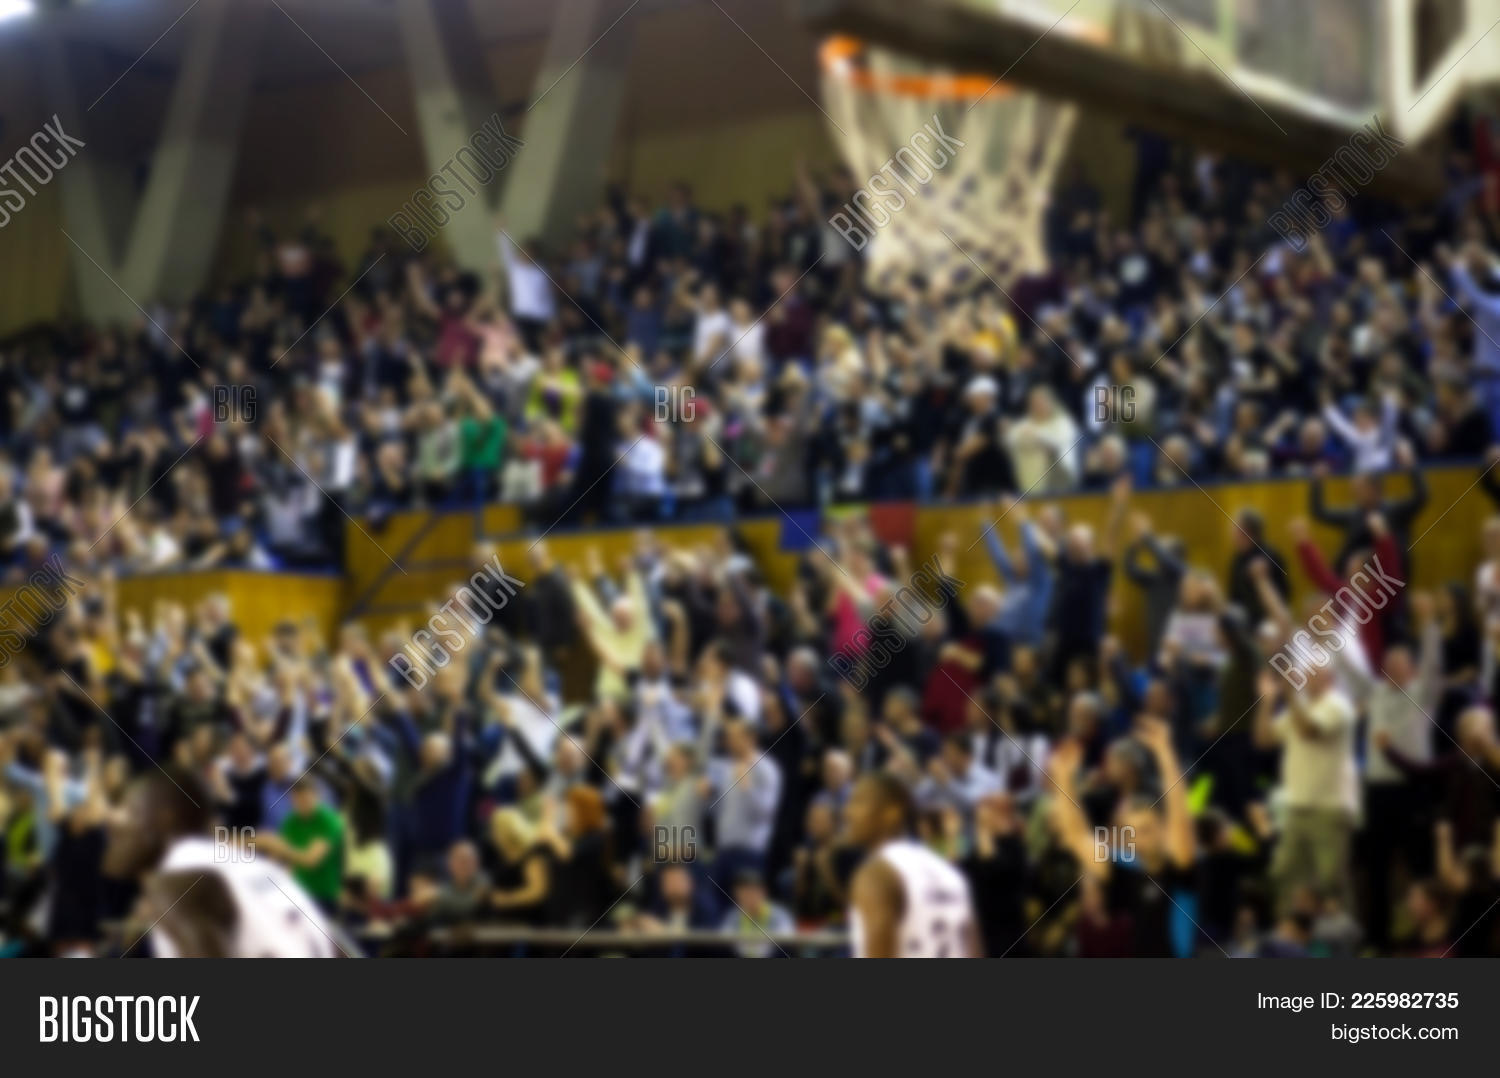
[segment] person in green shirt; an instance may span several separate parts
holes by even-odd
[[[486,419],[466,415],[460,422],[461,467],[468,470],[480,470],[490,473],[498,472],[505,444],[507,431],[504,421],[499,415],[491,413]]]
[[[344,844],[344,824],[337,812],[322,802],[320,790],[315,782],[304,779],[293,787],[291,794],[293,811],[285,818],[278,835],[269,844],[263,836],[257,841],[274,856],[291,866],[295,880],[328,912],[336,907],[342,887]]]
[[[493,408],[478,387],[462,371],[456,371],[449,388],[454,395],[459,419],[459,467],[461,474],[467,476],[478,498],[485,499],[493,496],[498,490],[498,479],[508,433],[506,422]]]

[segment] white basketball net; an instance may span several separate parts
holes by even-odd
[[[1005,289],[1019,276],[1045,269],[1044,218],[1055,175],[1064,155],[1076,116],[1076,107],[1012,88],[1006,93],[1001,88],[981,97],[958,98],[934,77],[931,93],[911,92],[909,78],[899,93],[856,83],[847,67],[836,63],[824,67],[821,92],[838,129],[833,133],[859,185],[890,168],[893,155],[937,116],[941,128],[964,143],[871,238],[864,250],[868,285],[882,292],[918,273],[943,293],[965,291],[987,277]],[[868,70],[877,77],[897,75],[897,59],[883,50],[866,49]]]

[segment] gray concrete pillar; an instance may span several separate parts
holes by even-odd
[[[502,202],[508,232],[518,240],[535,236],[555,242],[570,236],[578,213],[598,208],[605,185],[604,173],[617,130],[629,54],[638,12],[604,0],[561,0],[555,5],[554,24],[520,134],[525,144],[513,164]]]
[[[489,163],[472,156],[471,139],[488,125],[493,130],[499,104],[468,5],[447,0],[397,0],[398,21],[412,83],[415,105],[431,190],[453,192],[452,196],[440,197],[441,211],[448,219],[441,227],[444,241],[460,264],[481,272],[497,260],[490,217],[496,191],[505,181],[508,168],[492,173]]]
[[[209,276],[232,183],[265,7],[260,4],[235,4],[228,0],[200,0],[177,32],[189,34],[151,163],[149,177],[138,206],[123,206],[120,199],[106,197],[105,185],[116,182],[122,166],[85,146],[61,173],[65,241],[70,245],[77,299],[85,316],[105,320],[134,317],[157,299],[184,300],[200,289]],[[39,60],[44,82],[65,126],[87,142],[87,128],[107,114],[109,91],[86,108],[81,107],[62,42],[56,33],[43,34]]]
[[[230,194],[266,6],[259,3],[241,4],[223,0],[205,0],[184,21],[193,38],[184,52],[158,145],[153,155],[149,180],[136,214],[124,262],[124,284],[145,296],[181,300],[200,290],[208,279]]]

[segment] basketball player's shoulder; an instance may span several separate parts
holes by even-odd
[[[230,881],[239,884],[241,907],[245,914],[240,944],[254,954],[284,957],[334,957],[342,950],[334,939],[335,928],[325,917],[322,911],[283,865],[257,862],[242,878]]]
[[[186,934],[168,930],[168,947],[183,953],[212,953],[211,946],[227,957],[332,957],[337,946],[324,916],[286,869],[273,861],[220,858],[208,839],[193,838],[176,841],[164,859],[158,878],[182,887]],[[206,897],[192,899],[200,891]]]
[[[881,857],[893,866],[903,876],[913,871],[937,875],[961,881],[965,880],[962,873],[947,860],[923,844],[908,839],[887,843],[879,852]]]
[[[161,957],[233,957],[234,944],[240,920],[238,905],[231,889],[220,875],[210,869],[181,869],[157,872],[148,877],[143,888],[146,911],[151,920],[155,951]]]
[[[968,902],[970,893],[967,879],[961,871],[947,860],[921,843],[905,840],[885,844],[865,865],[880,874],[882,886],[894,900],[893,905],[908,912],[913,907],[934,899],[943,902]]]
[[[884,901],[893,900],[899,905],[902,894],[902,874],[898,865],[885,855],[886,848],[879,848],[865,858],[856,871],[851,882],[851,894],[857,898],[862,896],[874,900]]]
[[[877,860],[883,863],[895,895],[888,902],[888,908],[898,911],[897,940],[898,953],[904,957],[957,957],[977,951],[972,942],[974,914],[969,886],[962,872],[944,858],[920,843],[908,840],[897,840],[880,848]]]

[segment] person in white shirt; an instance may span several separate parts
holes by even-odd
[[[867,850],[867,857],[851,881],[850,921],[854,957],[977,957],[984,953],[968,881],[956,867],[912,838],[916,814],[915,801],[905,783],[888,772],[871,772],[857,782],[845,810],[848,841]]]
[[[541,328],[552,320],[556,312],[556,302],[552,282],[536,260],[535,252],[529,249],[517,250],[501,223],[497,229],[497,243],[502,264],[505,268],[509,287],[511,312],[529,348],[536,349]]]
[[[650,251],[650,238],[651,224],[649,208],[640,199],[632,199],[629,206],[630,221],[628,230],[629,236],[627,243],[627,260],[631,268],[639,272],[645,269]]]
[[[1016,481],[1023,492],[1073,488],[1078,482],[1078,466],[1076,446],[1080,436],[1076,423],[1058,403],[1051,390],[1044,386],[1036,386],[1030,391],[1026,416],[1011,426],[1004,440],[1012,455]]]
[[[502,779],[513,779],[530,765],[551,759],[562,729],[557,720],[561,708],[558,698],[546,690],[540,654],[534,646],[527,646],[520,649],[522,661],[518,679],[500,675],[505,654],[498,649],[493,652],[480,680],[482,694],[489,717],[505,726],[506,735],[484,774],[485,785],[492,785]]]
[[[1500,517],[1493,517],[1485,522],[1481,531],[1481,544],[1484,554],[1484,560],[1476,571],[1474,578],[1474,603],[1481,629],[1485,639],[1492,639],[1500,626]],[[1481,648],[1480,683],[1486,685],[1492,684],[1495,673],[1496,657],[1493,648]]]
[[[622,423],[622,441],[619,447],[617,470],[614,492],[629,519],[649,519],[652,513],[658,510],[666,493],[666,452],[662,443],[651,433],[643,437],[630,430],[627,421]]]
[[[755,317],[749,301],[737,296],[730,304],[729,338],[730,344],[728,355],[733,359],[752,364],[758,369],[764,365],[765,351],[765,322]]]
[[[0,469],[0,520],[4,521],[2,526],[7,529],[5,534],[0,535],[0,548],[8,552],[21,548],[29,542],[35,532],[33,511],[27,499],[16,495],[18,485],[14,468],[7,465]]]
[[[736,338],[733,320],[723,304],[717,287],[711,284],[705,284],[700,291],[697,301],[697,315],[694,328],[693,355],[700,362],[714,363],[725,354]]]
[[[1359,474],[1386,471],[1394,466],[1399,414],[1399,403],[1394,393],[1388,391],[1383,395],[1379,412],[1369,402],[1361,402],[1356,408],[1352,420],[1346,416],[1330,398],[1324,401],[1322,414],[1331,429],[1350,447],[1354,454],[1354,471]]]
[[[1351,909],[1350,843],[1360,806],[1355,750],[1356,706],[1339,686],[1331,665],[1309,667],[1302,690],[1285,692],[1282,678],[1267,669],[1261,676],[1259,688],[1262,694],[1256,721],[1256,739],[1262,746],[1282,746],[1280,794],[1285,812],[1271,870],[1278,888],[1278,908],[1284,913],[1291,908],[1297,890],[1311,884],[1323,895],[1338,898],[1346,912]]]

